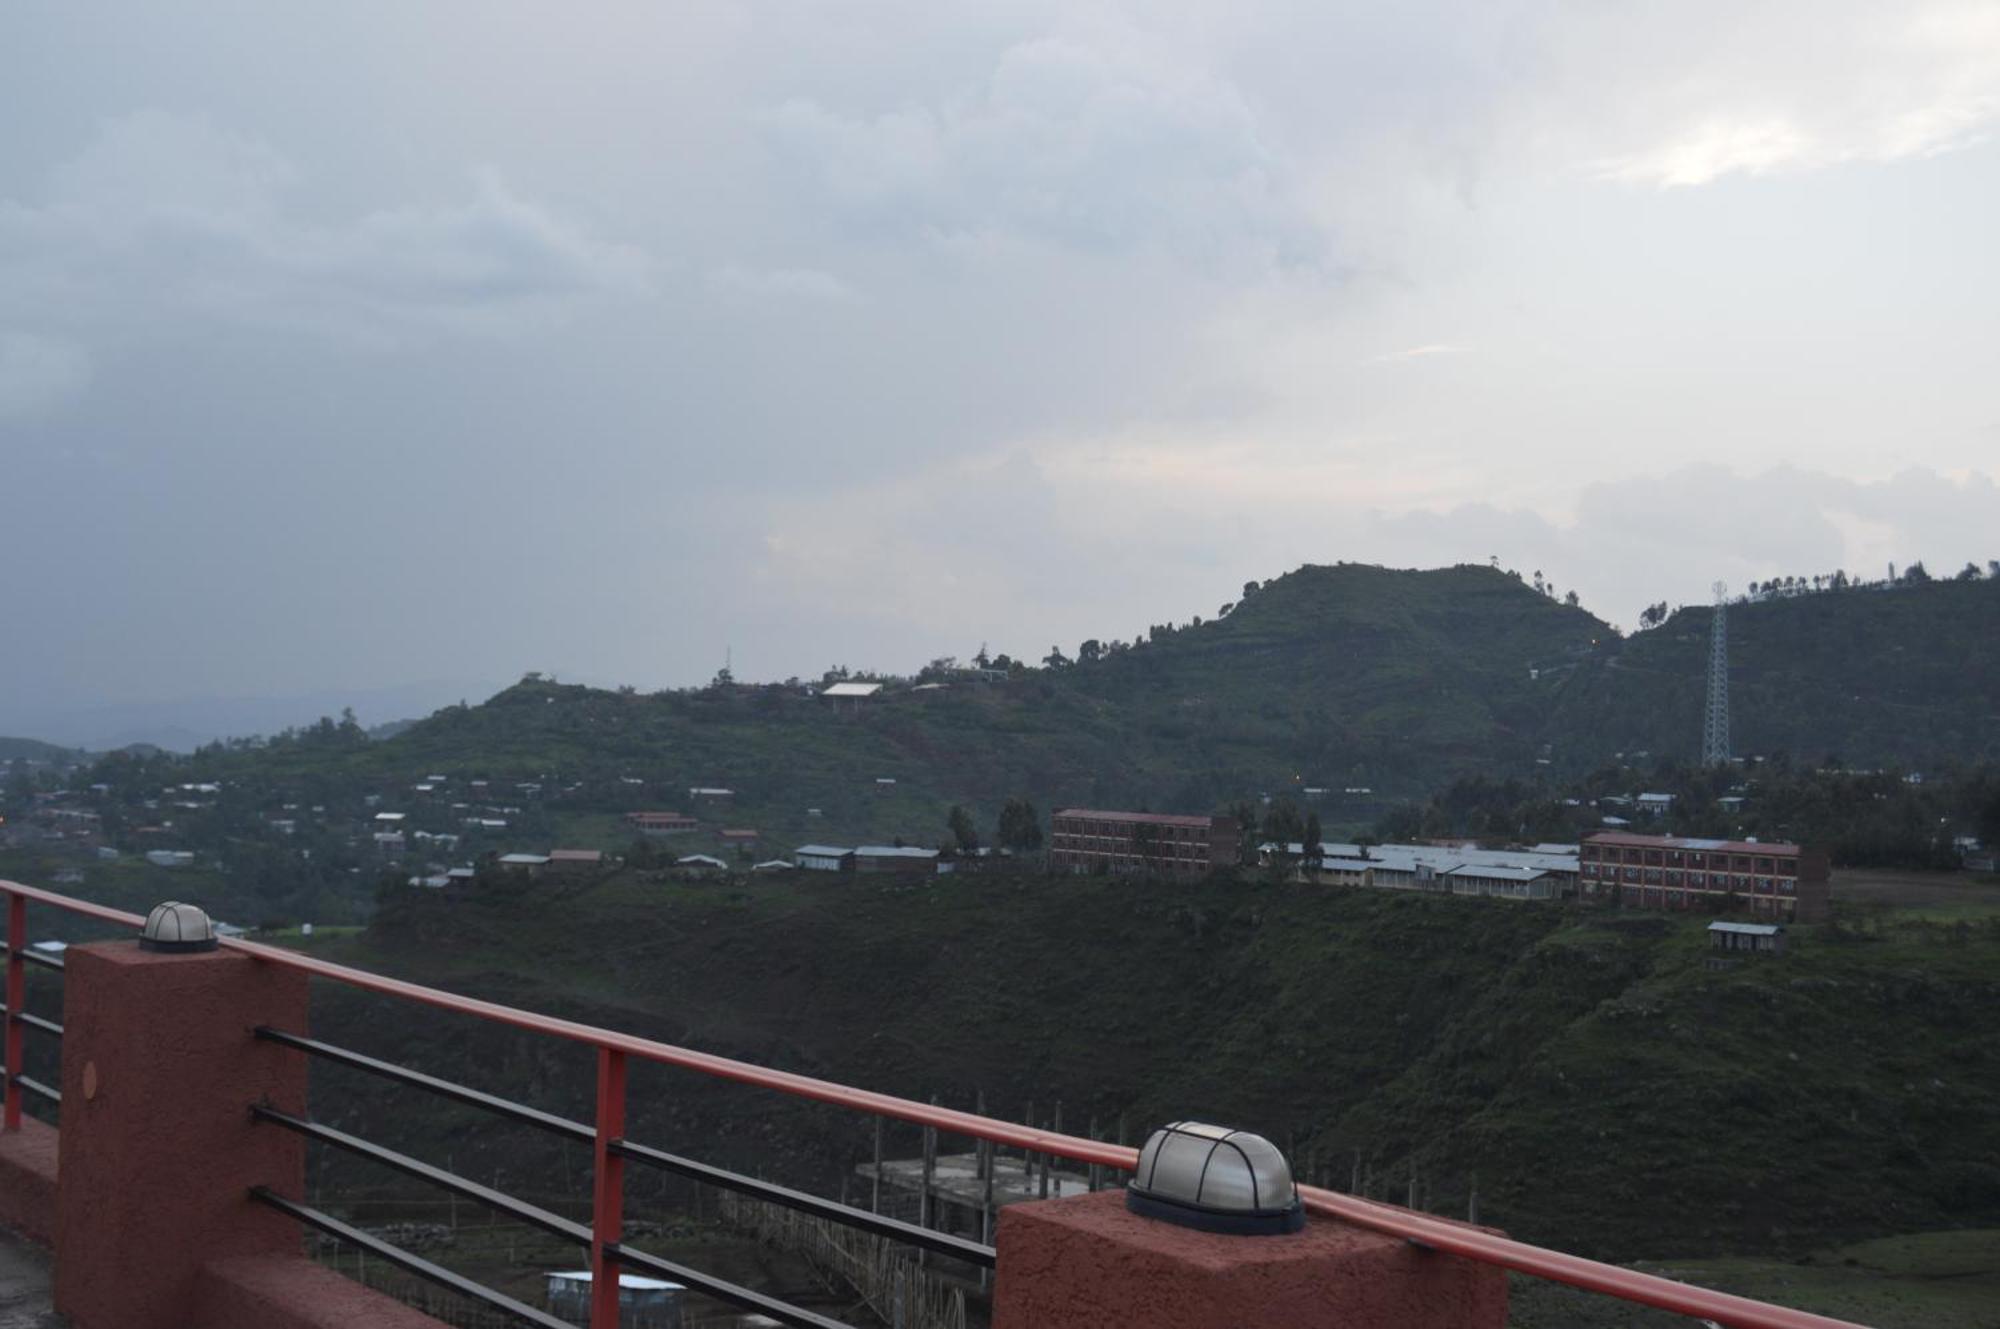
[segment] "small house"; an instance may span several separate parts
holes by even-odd
[[[855,871],[855,850],[848,848],[817,844],[810,844],[796,848],[793,861],[800,870],[846,873]]]
[[[843,681],[835,683],[825,688],[820,694],[835,710],[845,708],[853,710],[876,698],[884,686],[878,682]]]
[[[1718,920],[1710,924],[1707,930],[1712,951],[1733,953],[1783,954],[1785,927],[1777,924],[1744,923]]]
[[[938,869],[940,856],[937,850],[903,846],[863,845],[854,850],[855,871],[860,874],[902,873],[911,874],[934,874]]]

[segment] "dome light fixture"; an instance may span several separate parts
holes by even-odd
[[[1289,1164],[1278,1147],[1262,1136],[1203,1122],[1173,1122],[1154,1132],[1142,1150],[1136,1170],[1125,1195],[1128,1211],[1199,1230],[1232,1235],[1279,1235],[1299,1232],[1306,1220]]]
[[[170,901],[156,906],[150,913],[141,932],[140,945],[142,949],[159,952],[178,953],[214,951],[218,943],[211,920],[204,910],[193,904]]]

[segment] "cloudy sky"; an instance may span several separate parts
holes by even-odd
[[[739,676],[772,677],[1116,636],[1201,612],[1302,561],[1485,562],[1544,572],[1620,624],[1651,600],[1699,600],[1712,580],[2000,557],[2000,142],[2000,4],[1516,3],[475,4],[23,3],[0,16],[0,546],[5,572],[0,731],[33,732],[78,707],[422,687],[441,701],[530,669],[643,687],[704,681],[732,650]]]

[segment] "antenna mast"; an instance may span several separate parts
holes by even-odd
[[[1726,618],[1727,586],[1718,580],[1713,586],[1714,600],[1711,634],[1711,645],[1702,751],[1703,763],[1708,766],[1727,765],[1730,760],[1730,719],[1728,693],[1728,655]]]

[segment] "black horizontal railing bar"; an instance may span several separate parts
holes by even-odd
[[[328,1235],[364,1250],[411,1273],[542,1329],[576,1329],[570,1322],[527,1305],[370,1234],[328,1214],[279,1195],[265,1187],[255,1187],[249,1192],[254,1199]]]
[[[64,960],[58,955],[48,953],[29,948],[23,948],[12,952],[26,963],[51,969],[60,972],[65,968]]]
[[[589,1247],[592,1241],[589,1227],[464,1177],[327,1126],[259,1104],[250,1110],[255,1119],[276,1124],[312,1139],[375,1161],[510,1215],[553,1234]]]
[[[17,1075],[11,1078],[23,1091],[37,1096],[51,1103],[60,1104],[62,1099],[60,1091],[26,1075]],[[4,1084],[8,1078],[4,1072],[0,1072],[0,1084]]]
[[[314,1039],[259,1025],[253,1032],[257,1038],[300,1050],[309,1054],[391,1080],[410,1085],[544,1129],[589,1143],[596,1137],[591,1126],[510,1100]]]
[[[610,1149],[619,1155],[714,1186],[733,1191],[988,1268],[996,1267],[996,1249],[975,1241],[884,1216],[773,1183],[764,1182],[708,1164],[621,1139],[610,1142]]]
[[[611,1146],[626,1157],[703,1182],[986,1267],[995,1266],[994,1248],[963,1238],[925,1228],[625,1140],[617,1140]],[[398,1082],[418,1087],[581,1141],[594,1141],[594,1130],[586,1124],[321,1041],[260,1025],[254,1031],[256,1037]]]
[[[727,1301],[798,1329],[851,1329],[847,1324],[666,1259],[616,1243],[606,1243],[606,1250],[623,1269],[640,1270],[683,1285],[718,1300]]]

